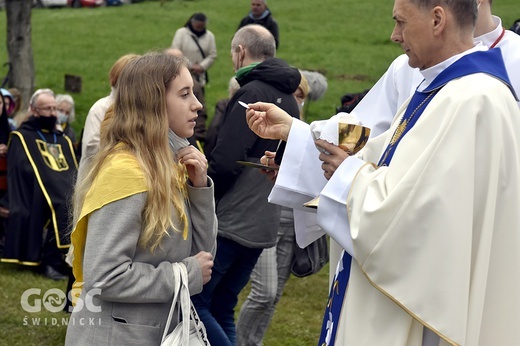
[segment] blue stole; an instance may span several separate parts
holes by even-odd
[[[343,301],[345,296],[350,273],[352,257],[343,249],[341,258],[338,263],[335,276],[330,288],[329,295],[325,311],[318,345],[321,346],[330,345],[334,345],[339,318],[343,304]]]
[[[499,47],[491,50],[474,52],[464,56],[442,71],[426,89],[420,92],[416,90],[390,142],[379,160],[378,166],[389,166],[395,151],[400,141],[416,123],[429,103],[442,87],[452,80],[475,73],[485,73],[501,80],[507,85],[517,100],[516,94],[510,83]],[[343,251],[334,279],[331,286],[323,320],[318,346],[334,345],[340,315],[347,289],[352,258],[347,252]]]

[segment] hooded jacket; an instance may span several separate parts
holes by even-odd
[[[301,79],[300,71],[278,58],[269,58],[255,66],[248,73],[237,78],[241,87],[230,100],[225,112],[214,149],[208,155],[209,166],[208,173],[214,181],[217,215],[219,222],[219,235],[235,241],[245,246],[256,248],[267,248],[275,245],[280,218],[279,206],[267,203],[267,199],[273,184],[258,169],[246,167],[236,163],[237,160],[258,162],[266,150],[276,151],[279,141],[262,139],[250,130],[246,122],[245,109],[237,102],[254,103],[259,101],[273,103],[295,117],[299,116],[298,106],[292,93],[297,89]]]

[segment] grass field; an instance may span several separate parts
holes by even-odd
[[[165,2],[162,7],[158,1],[146,1],[135,4],[116,7],[74,9],[70,8],[46,9],[34,9],[32,17],[32,36],[36,75],[36,87],[50,87],[58,93],[64,93],[64,74],[70,74],[82,76],[82,93],[75,94],[77,119],[73,127],[79,131],[90,106],[98,99],[109,94],[108,71],[113,62],[122,55],[131,52],[140,54],[153,49],[162,49],[170,46],[175,30],[184,24],[193,12],[204,11],[209,18],[208,29],[215,34],[217,41],[218,59],[209,71],[211,82],[207,88],[208,115],[212,116],[216,101],[227,96],[227,83],[233,73],[230,55],[230,41],[239,21],[249,10],[249,1],[238,2],[230,0],[212,1],[199,0],[193,1],[172,0]],[[324,98],[311,104],[307,110],[308,120],[322,119],[333,115],[342,95],[348,92],[358,92],[370,87],[384,72],[392,60],[401,53],[400,48],[389,39],[393,25],[391,0],[326,0],[319,3],[308,0],[293,1],[287,0],[268,3],[280,27],[280,48],[276,54],[298,68],[321,71],[328,79],[328,90]],[[501,0],[495,2],[494,11],[503,18],[505,27],[509,27],[520,14],[517,0]],[[7,61],[7,52],[0,49],[0,63]],[[0,42],[5,42],[6,31],[0,31]],[[4,14],[0,18],[0,27],[6,27]],[[7,73],[5,66],[0,75]]]
[[[162,49],[170,46],[175,30],[184,24],[191,14],[198,11],[204,11],[209,19],[208,28],[216,35],[218,59],[209,71],[211,82],[207,88],[208,112],[212,115],[216,101],[227,96],[227,83],[233,72],[230,55],[230,41],[240,20],[249,11],[249,1],[229,1],[198,1],[168,1],[161,7],[159,2],[149,1],[118,7],[71,9],[73,8],[35,9],[32,16],[32,37],[36,74],[36,87],[49,87],[58,93],[64,92],[64,74],[70,74],[82,76],[82,93],[73,94],[77,104],[75,129],[79,130],[90,107],[95,101],[109,93],[108,72],[113,62],[122,55],[131,52],[140,54],[153,49]],[[385,70],[391,60],[400,53],[398,47],[388,39],[392,27],[391,12],[392,2],[388,0],[379,1],[375,8],[370,2],[328,0],[317,6],[317,2],[305,1],[282,1],[269,4],[280,27],[280,48],[276,54],[298,68],[321,71],[327,78],[329,87],[324,98],[309,106],[308,115],[310,120],[332,116],[340,102],[340,96],[349,91],[360,91],[371,86]],[[6,53],[3,49],[0,53],[0,62],[8,61]],[[5,27],[5,16],[0,17],[0,27]],[[5,31],[0,33],[0,42],[5,40]]]
[[[162,7],[158,1],[146,1],[131,5],[91,9],[35,9],[32,14],[32,39],[36,72],[36,88],[49,87],[58,93],[64,93],[64,74],[70,74],[82,76],[82,92],[75,94],[77,119],[74,126],[77,131],[81,129],[88,110],[95,101],[109,93],[108,70],[115,60],[122,55],[131,52],[140,54],[150,50],[168,47],[177,28],[183,25],[193,12],[205,12],[209,19],[208,29],[217,36],[218,59],[209,71],[211,82],[208,86],[206,99],[210,117],[217,99],[227,97],[227,83],[233,73],[229,50],[231,38],[240,20],[249,10],[249,1],[224,0],[216,1],[203,0],[187,1],[166,1]],[[300,0],[269,1],[269,6],[280,25],[280,46],[277,55],[298,68],[321,71],[328,79],[328,91],[322,99],[312,103],[307,110],[307,120],[323,119],[333,115],[342,95],[348,92],[358,92],[370,87],[384,72],[392,60],[402,52],[389,38],[393,25],[391,0],[326,0],[322,1]],[[21,308],[20,297],[25,290],[31,288],[41,289],[40,299],[51,288],[65,289],[65,282],[56,283],[17,266],[0,264],[0,345],[63,345],[66,327],[61,323],[66,314],[49,312],[27,313]],[[328,267],[317,274],[303,279],[291,278],[281,300],[265,341],[265,346],[315,345],[319,333],[323,309],[327,294]],[[509,27],[520,15],[518,0],[499,0],[494,3],[494,12],[502,17],[504,26]],[[0,49],[0,65],[7,61],[7,51]],[[5,10],[0,15],[0,28],[6,27]],[[0,40],[5,48],[6,31],[1,29]],[[8,70],[4,68],[0,73],[2,77]],[[243,300],[247,290],[240,296]],[[40,325],[35,324],[39,317]]]
[[[13,346],[56,346],[64,344],[66,330],[66,326],[63,320],[68,318],[68,313],[47,311],[43,301],[41,312],[25,312],[21,305],[21,298],[24,291],[35,288],[41,290],[30,297],[28,302],[32,307],[37,304],[37,299],[43,300],[49,290],[57,290],[66,291],[66,281],[57,282],[45,278],[26,269],[0,262],[0,307],[2,311],[0,315],[0,345]],[[322,315],[328,292],[328,265],[318,273],[312,276],[304,278],[291,277],[288,282],[284,293],[264,341],[265,346],[315,345],[321,328]],[[247,288],[240,295],[240,305],[247,295]]]

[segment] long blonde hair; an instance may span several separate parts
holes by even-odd
[[[76,184],[74,203],[74,222],[77,222],[84,202],[85,196],[96,177],[105,159],[120,149],[115,146],[122,142],[124,150],[131,152],[136,158],[146,178],[148,190],[147,199],[143,213],[143,224],[139,244],[144,247],[149,247],[152,252],[158,247],[163,237],[168,234],[169,227],[179,232],[187,229],[188,225],[185,202],[187,197],[185,167],[175,162],[168,141],[169,124],[166,103],[167,89],[183,68],[188,67],[185,59],[162,53],[152,52],[130,62],[123,70],[118,80],[112,114],[103,125],[103,130],[100,135],[100,149],[89,165],[87,176]],[[181,230],[175,228],[171,212],[172,205],[178,213],[185,229]]]

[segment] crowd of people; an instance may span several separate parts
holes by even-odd
[[[187,268],[192,302],[205,326],[211,346],[261,345],[291,272],[295,246],[305,247],[324,234],[330,236],[330,294],[325,309],[318,345],[514,345],[520,336],[518,315],[520,280],[509,274],[519,269],[520,183],[520,36],[504,28],[499,17],[492,15],[492,0],[461,0],[440,3],[429,0],[394,0],[393,17],[396,23],[390,38],[405,50],[350,113],[371,129],[370,140],[355,156],[327,140],[314,138],[303,114],[313,87],[302,70],[275,56],[280,43],[278,25],[264,0],[251,0],[251,12],[241,20],[230,44],[232,71],[227,98],[218,102],[210,124],[205,99],[210,69],[217,57],[215,36],[207,27],[208,19],[204,13],[195,13],[176,31],[170,48],[141,54],[127,53],[115,61],[108,74],[111,94],[93,103],[78,136],[72,128],[76,118],[74,97],[45,88],[34,91],[27,111],[22,110],[18,89],[0,89],[0,223],[1,261],[31,267],[52,280],[68,280],[71,301],[91,299],[100,311],[70,307],[71,318],[96,319],[96,325],[69,324],[65,344],[160,344],[173,295],[174,279],[171,263],[182,262]],[[235,319],[239,295],[249,281],[252,288]],[[317,210],[302,206],[313,196],[320,196]],[[240,164],[246,160],[273,168],[266,171]],[[174,313],[171,330],[178,324],[178,316]],[[339,114],[326,121],[337,123]],[[313,92],[323,92],[323,82]]]

